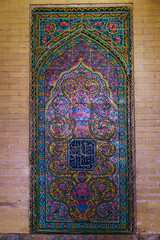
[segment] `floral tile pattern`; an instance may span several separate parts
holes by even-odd
[[[31,193],[31,232],[45,231],[58,232],[84,232],[130,232],[134,230],[134,173],[133,164],[134,159],[133,152],[134,142],[133,115],[132,47],[131,8],[127,7],[87,8],[33,8],[31,32],[32,41],[31,84],[31,99],[30,103],[31,117],[30,133]]]

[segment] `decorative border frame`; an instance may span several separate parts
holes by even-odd
[[[129,220],[129,230],[121,232],[122,231],[94,231],[94,233],[134,233],[135,229],[135,166],[135,154],[134,117],[134,93],[133,70],[133,61],[132,56],[133,52],[132,45],[132,9],[131,5],[119,5],[111,7],[90,7],[84,6],[80,7],[73,7],[75,12],[82,12],[86,11],[90,12],[113,11],[116,9],[119,11],[123,11],[125,10],[129,11],[129,18],[130,24],[129,28],[130,50],[130,54],[129,58],[130,64],[130,71],[128,71],[127,66],[123,64],[125,71],[127,74],[127,97],[126,95],[127,103],[127,133],[127,152],[128,160],[127,158],[128,172],[128,190],[129,198],[128,196]],[[34,71],[33,59],[34,57],[33,50],[33,37],[32,39],[34,29],[33,18],[33,13],[36,11],[41,11],[48,12],[55,11],[68,12],[73,8],[69,6],[60,8],[55,6],[50,6],[46,8],[43,6],[39,6],[31,5],[31,20],[31,29],[30,33],[31,41],[31,58],[30,56],[31,66],[30,71],[31,71],[30,94],[30,140],[29,144],[30,148],[30,232],[34,233],[43,232],[47,232],[47,230],[43,231],[37,231],[37,168],[37,162],[38,164],[37,155],[37,138],[36,140],[37,132],[37,110],[38,105],[36,97],[37,95],[36,91],[37,91],[35,74],[36,76],[38,72],[38,69],[42,63],[41,59]],[[63,233],[80,233],[80,231],[74,231],[64,230]],[[93,233],[93,230],[85,230],[85,233]],[[52,48],[47,51],[47,55],[52,52],[53,48]],[[119,59],[117,52],[112,49],[117,58]],[[48,232],[49,233],[58,232],[53,230],[52,232]],[[104,42],[101,41],[101,44],[104,45]],[[53,47],[57,48],[57,44]],[[84,234],[84,229],[82,229],[82,230]]]

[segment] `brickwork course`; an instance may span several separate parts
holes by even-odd
[[[93,0],[53,0],[0,0],[0,189],[0,233],[29,233],[29,200],[30,196],[29,187],[30,183],[29,154],[29,94],[30,72],[30,4],[64,4],[77,4],[74,6],[79,6],[79,4],[114,4],[133,3],[133,27],[134,65],[135,97],[135,114],[136,158],[136,220],[137,226],[136,231],[138,235],[159,234],[160,232],[160,128],[160,0]],[[128,236],[128,238],[112,238],[115,239],[135,239]],[[95,237],[95,239],[110,239],[108,238],[101,238]],[[1,234],[0,239],[5,237]],[[158,239],[157,235],[154,239]],[[136,239],[142,239],[137,237]]]

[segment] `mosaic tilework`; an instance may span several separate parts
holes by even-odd
[[[32,56],[31,69],[32,73],[31,86],[31,102],[30,149],[31,155],[30,159],[31,165],[31,231],[74,232],[131,232],[134,228],[134,180],[133,157],[134,138],[133,131],[133,97],[132,66],[131,7],[105,8],[37,8],[32,9],[32,25],[31,29],[32,45]]]

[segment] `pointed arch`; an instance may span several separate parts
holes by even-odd
[[[65,38],[64,38],[58,42],[59,43],[54,44],[53,40],[48,43],[49,44],[44,47],[48,49],[45,51],[44,52],[39,59],[36,64],[35,71],[37,71],[41,65],[52,53],[56,53],[59,49],[68,43],[72,42],[75,39],[82,36],[86,37],[88,39],[101,47],[104,51],[108,51],[113,57],[113,58],[117,60],[117,61],[121,66],[126,73],[128,72],[127,65],[127,64],[123,56],[115,49],[109,44],[105,41],[96,36],[91,33],[88,32],[84,29],[78,29],[76,33],[72,34],[71,34]],[[53,42],[53,46],[52,44]]]

